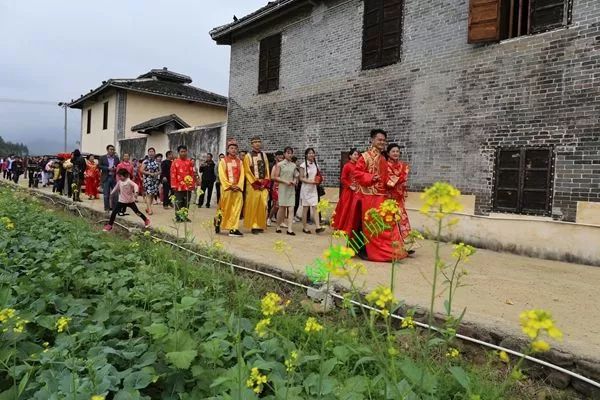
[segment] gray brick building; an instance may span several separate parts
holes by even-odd
[[[600,0],[325,0],[278,0],[235,22],[214,29],[210,34],[217,43],[231,45],[228,133],[246,144],[251,136],[261,134],[269,151],[291,145],[298,151],[315,146],[329,185],[337,183],[342,153],[352,146],[366,147],[369,130],[378,126],[390,132],[389,140],[403,145],[403,158],[411,164],[410,191],[419,191],[439,180],[451,182],[464,193],[476,195],[476,213],[485,215],[493,211],[544,215],[575,222],[578,202],[600,202]]]

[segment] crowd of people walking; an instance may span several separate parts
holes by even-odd
[[[317,205],[324,194],[324,175],[319,165],[315,149],[307,148],[302,159],[297,159],[291,146],[275,153],[275,161],[272,167],[260,137],[253,137],[250,142],[250,152],[240,151],[236,139],[230,139],[226,146],[226,154],[220,154],[216,163],[212,154],[207,154],[199,167],[190,157],[186,146],[179,146],[176,153],[169,150],[163,155],[150,148],[142,160],[131,159],[130,154],[117,155],[113,145],[107,145],[105,154],[96,159],[92,154],[84,158],[79,150],[53,158],[45,157],[21,158],[13,155],[0,159],[3,177],[18,183],[20,175],[27,173],[30,187],[51,186],[53,191],[80,202],[83,189],[88,200],[97,199],[102,190],[104,210],[110,213],[110,219],[104,230],[110,231],[117,216],[130,209],[149,227],[154,205],[162,204],[165,209],[174,209],[176,222],[190,222],[188,211],[193,198],[197,206],[209,208],[216,192],[217,213],[214,222],[216,232],[235,237],[243,236],[240,224],[250,233],[258,235],[274,224],[275,232],[295,236],[294,224],[301,221],[303,234],[321,233],[325,231]],[[387,133],[379,128],[370,132],[371,145],[364,153],[353,147],[340,175],[341,193],[330,223],[334,229],[346,232],[349,238],[361,236],[364,246],[357,250],[373,261],[387,261],[405,257],[406,253],[399,244],[409,236],[410,225],[404,205],[406,196],[409,166],[400,160],[400,145],[387,143]],[[380,232],[371,232],[362,225],[368,210],[377,209],[389,198],[398,206],[398,216],[391,228]],[[145,214],[137,206],[138,196],[142,196]]]

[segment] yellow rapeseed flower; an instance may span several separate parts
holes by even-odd
[[[89,399],[92,400],[105,400],[105,396],[101,395],[94,395]]]
[[[251,388],[255,394],[259,394],[262,392],[264,385],[268,380],[267,376],[260,373],[259,369],[255,367],[256,368],[252,368],[250,376],[246,382],[247,387]]]
[[[286,371],[289,373],[293,371],[297,364],[298,354],[298,352],[294,350],[295,351],[292,351],[289,358],[284,361],[284,365],[286,366]]]
[[[277,293],[269,292],[261,300],[261,311],[265,317],[269,317],[275,315],[283,310],[282,299]]]
[[[355,256],[355,252],[352,248],[340,245],[331,245],[328,249],[323,252],[324,265],[327,271],[331,273],[336,276],[344,276],[348,273],[347,269],[349,261]]]
[[[344,231],[340,230],[336,230],[332,232],[333,239],[334,238],[347,240],[348,238],[348,234]]]
[[[452,257],[453,257],[460,260],[467,261],[470,256],[474,254],[476,250],[473,246],[467,245],[466,245],[462,242],[458,244],[453,246],[453,248]]]
[[[274,242],[274,246],[273,247],[276,252],[281,253],[285,253],[291,250],[291,248],[285,241],[281,240],[278,240]]]
[[[217,240],[214,240],[212,243],[212,245],[213,249],[217,250],[221,250],[224,249],[224,245],[221,241]]]
[[[321,332],[319,331],[323,330],[323,326],[317,322],[317,320],[313,317],[309,317],[306,322],[305,327],[304,329],[306,333]]]
[[[458,358],[460,354],[459,350],[455,348],[449,348],[447,354],[446,352],[446,357],[453,359]]]
[[[414,329],[415,325],[415,323],[412,316],[408,316],[406,317],[405,317],[401,324],[401,328],[403,328]]]
[[[323,215],[327,215],[331,212],[332,207],[329,200],[325,199],[323,199],[318,202],[317,207],[317,212],[323,214]]]
[[[553,339],[561,340],[563,335],[561,331],[555,326],[551,314],[544,310],[538,309],[523,311],[520,315],[520,322],[523,333],[524,333],[533,340],[537,339],[544,332]]]
[[[14,317],[16,311],[14,310],[16,309],[9,308],[5,308],[0,311],[0,323],[4,323],[5,321]]]
[[[266,318],[261,320],[256,324],[255,331],[257,333],[259,337],[265,337],[268,332],[268,326],[269,328],[271,322],[270,318]]]
[[[542,340],[536,340],[531,343],[531,348],[533,352],[546,352],[550,350],[550,346],[546,341]]]
[[[368,294],[367,293],[366,299],[368,302],[377,306],[382,309],[390,306],[397,302],[397,301],[394,297],[392,292],[390,288],[380,286]]]
[[[72,320],[70,317],[61,316],[56,323],[56,328],[58,333],[61,333],[68,329],[69,322]]]
[[[504,363],[508,364],[510,361],[510,359],[508,355],[505,351],[500,351],[498,354],[500,360]]]
[[[15,325],[13,328],[13,332],[17,333],[21,333],[24,331],[25,325],[30,321],[22,319],[21,319],[17,317],[17,322],[16,320]]]
[[[2,223],[7,230],[14,230],[15,226],[11,219],[8,217],[1,217],[0,219],[0,223]]]
[[[433,214],[435,219],[441,219],[451,213],[457,212],[462,210],[462,206],[460,202],[460,191],[448,183],[442,182],[437,182],[430,187],[421,195],[421,199],[424,200],[424,205],[421,207],[420,212],[427,215]]]

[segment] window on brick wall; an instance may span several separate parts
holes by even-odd
[[[551,211],[553,166],[553,148],[503,148],[498,150],[496,156],[495,183],[493,200],[495,211],[526,214],[549,215]]]
[[[364,0],[364,7],[363,35],[362,54],[362,66],[363,70],[381,67],[397,63],[400,59],[402,31],[403,0]]]
[[[91,123],[92,111],[93,110],[89,109],[87,111],[87,126],[86,133],[91,133]]]
[[[106,130],[108,127],[108,109],[109,103],[107,102],[106,101],[103,105],[103,130]]]
[[[567,25],[573,0],[469,0],[469,20],[468,43],[492,42],[541,32]]]
[[[277,90],[279,86],[280,60],[281,56],[281,33],[264,38],[260,41],[259,56],[259,72],[258,93],[266,93]]]

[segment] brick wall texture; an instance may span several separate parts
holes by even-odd
[[[476,195],[476,213],[485,214],[491,212],[495,151],[500,146],[554,146],[555,159],[553,210],[565,220],[574,221],[577,201],[600,201],[600,0],[574,0],[571,24],[566,28],[491,44],[467,45],[468,0],[405,0],[402,54],[400,63],[373,70],[361,71],[363,4],[361,0],[319,2],[311,9],[304,9],[261,28],[234,37],[231,47],[230,96],[228,133],[244,145],[255,134],[262,135],[267,150],[272,152],[290,144],[301,154],[308,147],[315,147],[329,185],[337,183],[341,152],[355,146],[366,148],[370,128],[381,127],[390,133],[389,139],[404,146],[403,158],[413,166],[408,189],[418,192],[438,180],[449,181],[464,193]],[[280,90],[258,95],[258,63],[260,38],[282,31]]]

